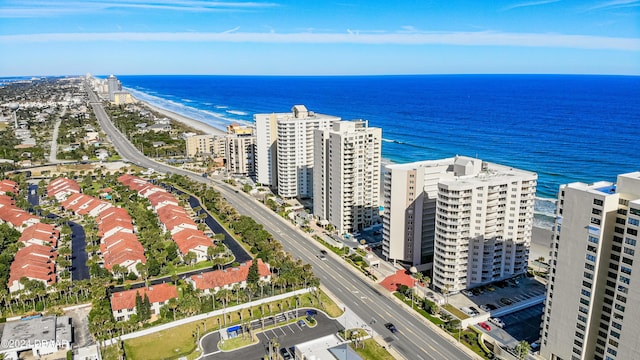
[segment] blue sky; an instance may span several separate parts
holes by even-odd
[[[640,0],[494,0],[490,1],[430,0],[351,0],[329,1],[297,0],[245,1],[161,0],[0,0],[0,76],[93,74],[229,74],[252,75],[435,74],[497,73],[640,74]]]

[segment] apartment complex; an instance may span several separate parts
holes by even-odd
[[[255,177],[255,155],[256,139],[252,127],[246,126],[241,126],[237,124],[232,124],[227,127],[227,134],[225,138],[225,166],[228,173],[238,175]]]
[[[314,215],[332,224],[341,233],[353,233],[369,226],[377,219],[379,210],[381,147],[382,130],[378,128],[370,128],[367,121],[362,120],[334,122],[331,129],[315,130],[314,137],[314,164],[313,183]]]
[[[285,198],[308,197],[313,195],[313,180],[314,140],[313,131],[317,129],[329,129],[334,122],[339,121],[339,117],[320,114],[310,111],[303,105],[295,105],[290,113],[255,114],[254,118],[256,126],[256,168],[257,182],[274,188],[280,196]]]
[[[220,157],[224,157],[224,140],[219,136],[207,134],[205,135],[194,135],[186,138],[186,157],[197,157],[206,155]]]
[[[593,184],[573,183],[561,186],[559,191],[556,223],[552,245],[551,269],[541,331],[541,355],[548,359],[591,359],[608,360],[640,358],[639,324],[640,312],[640,289],[637,285],[640,281],[640,269],[634,269],[635,254],[640,224],[640,172],[618,175],[617,183],[599,182]]]
[[[467,157],[457,156],[452,158],[386,166],[384,183],[384,206],[383,253],[389,260],[399,261],[409,266],[416,266],[420,271],[432,269],[432,283],[436,289],[454,292],[482,284],[506,278],[526,272],[533,220],[533,209],[538,174]]]

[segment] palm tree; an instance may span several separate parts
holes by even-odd
[[[526,359],[531,349],[531,345],[525,340],[521,340],[518,344],[515,349],[519,360],[523,360]]]

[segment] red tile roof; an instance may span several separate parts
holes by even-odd
[[[23,231],[19,241],[26,242],[33,241],[31,240],[39,241],[43,243],[48,243],[52,246],[57,246],[57,242],[59,238],[60,232],[54,225],[47,224],[43,223],[37,223],[28,227]]]
[[[145,294],[146,294],[151,304],[155,303],[164,302],[172,298],[178,298],[177,288],[173,285],[163,283],[165,284],[160,284],[142,288],[113,293],[111,297],[111,307],[114,312],[119,310],[135,308],[135,301],[136,295],[138,292],[143,299]]]
[[[8,192],[10,192],[16,194],[18,193],[19,189],[17,182],[11,180],[5,179],[4,180],[0,180],[0,194],[4,194]]]
[[[181,254],[185,254],[199,246],[208,247],[214,246],[212,240],[208,237],[200,230],[189,229],[185,229],[173,234],[172,237],[178,247]]]
[[[0,220],[12,224],[14,228],[19,228],[28,223],[35,223],[40,221],[40,219],[24,210],[15,206],[2,204],[0,207]]]
[[[34,279],[38,279],[46,281],[50,284],[56,282],[55,271],[55,259],[58,255],[52,247],[33,244],[22,248],[17,251],[10,268],[9,287],[15,280],[19,280],[23,277]]]
[[[191,276],[190,278],[195,284],[196,288],[203,290],[223,287],[226,285],[230,285],[246,281],[248,275],[249,269],[252,265],[252,261],[248,261],[238,267],[229,269],[213,271]],[[269,276],[271,273],[268,264],[265,264],[262,260],[258,258],[258,270],[260,277]]]
[[[381,283],[381,285],[391,292],[397,291],[400,286],[405,285],[409,287],[413,287],[416,283],[415,277],[414,279],[407,270],[398,270],[396,273],[385,278]]]
[[[64,193],[68,194],[75,193],[80,193],[80,188],[78,184],[73,180],[66,178],[57,178],[50,182],[47,187],[47,197],[55,197],[59,194]]]

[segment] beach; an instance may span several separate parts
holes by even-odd
[[[146,102],[136,98],[137,101],[151,110],[161,114],[165,116],[170,119],[174,120],[192,128],[196,130],[204,132],[205,134],[218,135],[225,135],[226,131],[207,124],[168,110],[159,107]]]
[[[550,258],[549,252],[551,251],[552,231],[548,229],[533,227],[532,234],[529,257],[530,261],[539,259],[540,257],[544,257],[546,263]]]

